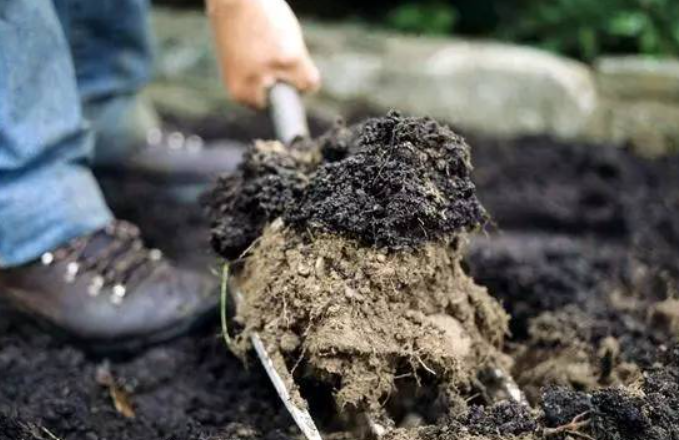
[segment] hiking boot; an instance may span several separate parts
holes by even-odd
[[[163,341],[182,334],[201,319],[216,309],[219,299],[216,279],[173,267],[158,250],[146,248],[141,241],[138,229],[130,223],[115,221],[103,230],[77,239],[62,247],[42,255],[40,260],[20,267],[0,270],[0,300],[60,332],[73,337],[96,350],[128,350]]]

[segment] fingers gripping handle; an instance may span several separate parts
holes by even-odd
[[[286,83],[279,82],[269,89],[269,110],[277,138],[286,144],[298,137],[308,137],[309,131],[305,108],[300,95],[295,87]]]

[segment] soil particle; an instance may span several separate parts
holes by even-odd
[[[645,439],[655,440],[679,438],[679,378],[676,362],[648,371],[642,380],[630,387],[615,389],[604,389],[593,393],[592,431],[598,440],[622,440]],[[678,350],[674,349],[674,357]]]
[[[38,428],[29,424],[21,422],[19,419],[10,417],[1,413],[0,414],[0,440],[45,440],[45,438],[40,435]]]
[[[679,334],[679,299],[667,299],[667,300],[654,304],[649,312],[649,325],[661,332],[669,334]]]
[[[553,428],[566,425],[581,414],[591,413],[593,407],[591,396],[585,393],[576,391],[569,387],[565,387],[550,385],[543,390],[542,395],[541,405],[544,415],[544,425],[548,427]]]
[[[642,399],[620,389],[613,389],[595,393],[592,398],[595,413],[592,425],[592,429],[601,440],[641,438],[649,439],[648,432],[651,425],[649,418],[642,409]]]
[[[386,253],[353,240],[325,233],[309,236],[302,235],[279,224],[266,228],[247,258],[241,278],[245,301],[239,309],[239,319],[246,327],[240,338],[245,341],[250,331],[258,331],[271,349],[283,348],[291,365],[298,365],[297,374],[310,376],[327,383],[334,389],[339,408],[360,409],[379,412],[384,400],[398,389],[399,377],[432,380],[444,387],[468,391],[477,372],[485,366],[500,362],[497,351],[506,331],[507,317],[497,303],[463,273],[459,263],[460,250],[445,242],[430,243],[416,249]],[[287,348],[291,332],[300,342],[299,348],[292,353]],[[325,262],[321,277],[311,270],[319,260]]]
[[[538,427],[535,418],[528,407],[519,403],[507,401],[503,401],[489,407],[475,406],[471,407],[466,424],[473,434],[492,436],[509,436],[534,433]]]
[[[503,401],[491,406],[485,407],[472,405],[465,413],[456,417],[440,421],[436,424],[412,429],[396,429],[386,434],[383,438],[387,440],[521,440],[535,440],[544,438],[540,435],[540,426],[536,416],[529,408],[517,403]]]

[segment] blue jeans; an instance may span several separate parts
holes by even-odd
[[[126,111],[135,94],[148,81],[151,63],[147,21],[148,0],[0,0],[0,267],[10,267],[27,263],[75,238],[98,230],[111,221],[112,217],[89,167],[93,152],[95,135],[114,132],[122,126]]]

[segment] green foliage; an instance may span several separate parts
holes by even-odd
[[[536,45],[557,52],[587,60],[591,60],[603,53],[639,53],[653,55],[675,55],[679,53],[679,0],[514,0],[510,2],[506,0],[401,0],[385,6],[388,12],[381,21],[392,29],[416,34],[449,34],[455,31],[465,33],[471,31],[476,36],[496,38]]]
[[[457,21],[458,14],[455,8],[446,2],[435,0],[430,1],[421,1],[406,3],[396,6],[387,13],[386,20],[386,26],[403,32],[432,35],[452,33]]]
[[[534,43],[547,49],[590,60],[603,53],[676,54],[679,50],[679,0],[524,0],[515,21],[504,24],[497,34],[518,41]]]

